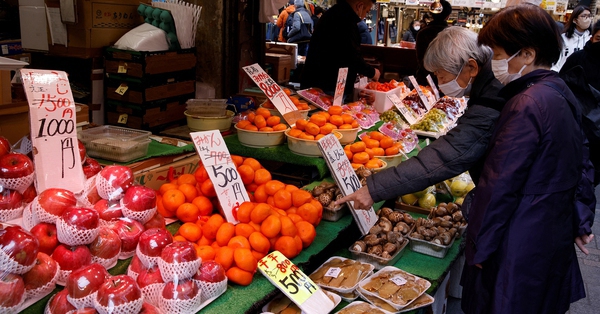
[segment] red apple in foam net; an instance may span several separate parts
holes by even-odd
[[[142,308],[138,314],[160,314],[159,310],[154,306],[146,302],[144,302]]]
[[[166,299],[173,300],[188,300],[192,299],[197,295],[198,291],[198,287],[195,281],[190,279],[185,280],[171,281],[167,282],[163,288],[162,293],[162,297]]]
[[[226,277],[226,273],[223,267],[217,262],[213,260],[203,261],[201,266],[198,271],[193,278],[197,280],[214,283],[223,281]]]
[[[57,230],[55,225],[50,223],[41,222],[34,226],[30,231],[34,237],[38,240],[39,246],[39,252],[42,252],[46,254],[51,255],[54,250],[59,244],[57,236]]]
[[[112,201],[101,199],[94,204],[94,209],[98,212],[101,219],[106,221],[110,221],[119,219],[123,217],[122,208],[119,201]]]
[[[88,246],[92,255],[103,259],[110,259],[118,255],[121,249],[121,240],[118,234],[113,230],[106,226],[102,226],[104,227],[100,227],[99,233],[96,239],[91,243]]]
[[[159,283],[164,283],[159,268],[155,264],[155,266],[148,268],[143,268],[138,275],[136,281],[139,287],[143,288],[149,285]]]
[[[143,225],[139,221],[127,218],[123,218],[113,223],[111,228],[118,234],[122,242],[121,249],[122,252],[131,252],[135,250],[138,243],[139,238],[144,230]]]
[[[20,208],[23,204],[23,199],[22,194],[17,191],[13,190],[7,189],[0,187],[0,210],[7,210],[16,209]]]
[[[104,267],[97,263],[93,263],[73,271],[68,277],[66,283],[65,288],[68,292],[68,295],[72,298],[78,299],[89,295],[97,291],[110,275],[109,274]]]
[[[85,176],[86,176],[86,180],[92,177],[101,171],[102,167],[98,161],[92,158],[89,157],[88,156],[82,166],[83,171]]]
[[[92,256],[87,246],[69,246],[61,244],[53,251],[52,257],[59,265],[62,270],[73,271],[87,265],[91,264],[91,260]]]
[[[81,163],[83,164],[86,160],[86,150],[85,146],[81,140],[77,139],[78,145],[78,149],[80,157]]]
[[[0,178],[8,179],[11,178],[18,178],[23,177],[29,175],[34,172],[34,168],[33,163],[30,158],[23,154],[19,153],[11,152],[0,157]]]
[[[62,215],[66,209],[76,206],[77,200],[74,194],[70,191],[65,189],[57,188],[50,188],[43,191],[39,194],[37,198],[40,205],[45,211],[56,216],[62,216]]]
[[[58,264],[51,256],[47,254],[42,252],[38,252],[34,267],[26,273],[22,275],[25,285],[25,290],[33,290],[44,286],[50,283],[54,277],[58,268]]]
[[[134,175],[133,177],[133,172],[130,168],[126,166],[114,165],[110,165],[103,168],[98,174],[105,179],[109,184],[112,188],[116,190],[118,194],[123,193],[130,187],[133,185]]]
[[[9,153],[11,151],[11,147],[10,143],[6,137],[0,136],[0,157],[4,155]]]
[[[166,246],[162,251],[161,255],[161,259],[168,263],[180,263],[189,262],[193,261],[197,259],[196,251],[192,243],[185,241],[177,241],[179,242],[174,242]]]
[[[37,196],[37,192],[35,188],[35,185],[32,183],[22,194],[24,204],[28,204],[32,202],[35,198]]]
[[[89,230],[97,228],[99,224],[99,216],[97,211],[93,209],[85,208],[73,207],[66,210],[61,217],[66,224],[70,226],[74,227],[80,230]]]
[[[23,266],[30,266],[35,262],[39,248],[39,244],[36,238],[29,232],[19,226],[12,226],[12,225],[0,230],[0,249],[14,261]]]
[[[54,295],[50,300],[48,304],[48,309],[51,314],[63,314],[77,309],[67,300],[68,291],[65,288]]]
[[[94,205],[102,199],[98,193],[97,188],[95,185],[86,193],[88,194],[84,197],[86,197],[89,204]]]
[[[147,231],[147,229],[156,228],[160,228],[164,229],[166,227],[166,223],[164,217],[157,211],[151,219],[145,223],[144,222],[144,227]]]
[[[135,185],[129,188],[128,188],[122,200],[124,206],[130,210],[135,211],[143,211],[151,209],[156,207],[156,193],[153,189],[143,186],[139,185]]]
[[[138,246],[140,252],[147,256],[156,257],[160,256],[162,251],[165,247],[173,242],[173,238],[169,231],[165,229],[157,228],[153,228],[147,230],[142,233],[139,239]]]
[[[0,276],[0,307],[11,307],[15,306],[19,304],[25,291],[25,287],[23,279],[19,275],[8,273],[2,273]]]
[[[138,255],[134,255],[129,266],[129,269],[134,272],[138,274],[145,268],[141,261],[137,256]]]
[[[133,278],[126,275],[111,276],[104,282],[98,290],[97,299],[99,304],[105,307],[114,307],[142,298],[142,292]],[[141,308],[141,303],[139,308],[133,312],[137,313]]]

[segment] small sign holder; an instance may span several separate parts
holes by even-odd
[[[402,102],[399,97],[395,94],[391,94],[387,96],[388,98],[399,111],[402,115],[407,121],[410,125],[415,124],[418,120],[418,118],[414,112],[406,107]]]
[[[424,94],[420,87],[420,86],[414,77],[415,76],[409,76],[409,79],[414,87],[421,100],[426,107],[427,110],[431,109],[431,108],[433,105],[433,103],[430,103],[428,99]]]
[[[241,178],[226,146],[222,136],[218,130],[210,130],[212,131],[195,132],[189,133],[202,163],[205,168],[214,187],[226,220],[234,224],[238,222],[237,215],[237,211],[241,203],[250,200]]]
[[[430,74],[428,74],[426,78],[429,84],[433,91],[435,98],[436,101],[439,100],[440,97],[439,92]]]

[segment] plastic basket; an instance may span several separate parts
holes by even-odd
[[[372,265],[378,270],[383,268],[387,266],[391,266],[395,264],[404,254],[404,250],[408,244],[409,241],[407,239],[401,246],[390,258],[385,258],[364,252],[359,252],[352,249],[352,245],[349,249],[351,253],[353,258],[358,261],[363,263],[367,263]],[[361,239],[365,237],[361,237]]]
[[[414,231],[416,227],[414,225],[408,235],[409,240],[410,238],[410,249],[416,252],[435,257],[440,258],[444,258],[449,250],[452,246],[456,237],[453,237],[451,241],[447,246],[435,244],[435,243],[425,240],[417,239],[410,236]]]

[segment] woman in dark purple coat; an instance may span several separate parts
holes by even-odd
[[[506,85],[499,94],[508,100],[501,113],[489,146],[484,166],[471,207],[465,252],[466,260],[462,281],[464,287],[462,306],[465,313],[565,313],[569,308],[570,302],[586,297],[573,243],[575,236],[581,236],[576,223],[581,223],[575,207],[575,196],[578,185],[591,185],[590,180],[582,180],[582,171],[589,162],[580,124],[580,114],[575,106],[575,97],[556,73],[549,70],[561,52],[561,39],[556,25],[551,16],[539,7],[531,5],[520,5],[507,8],[493,16],[479,35],[479,43],[491,47],[493,51],[492,68],[497,79]],[[593,221],[593,213],[590,221],[585,222],[590,228]]]

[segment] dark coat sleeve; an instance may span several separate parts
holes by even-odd
[[[583,159],[582,176],[578,184],[576,191],[574,221],[574,237],[591,234],[592,232],[591,228],[593,224],[595,216],[596,199],[593,182],[594,180],[594,168],[589,158],[589,150],[586,139],[586,145],[584,145],[583,154]]]
[[[470,107],[458,121],[457,126],[422,150],[417,156],[413,157],[393,168],[387,169],[366,178],[369,192],[374,201],[389,199],[399,196],[418,191],[468,170],[484,155],[493,131],[494,124],[499,115],[499,111],[480,105],[475,105]]]

